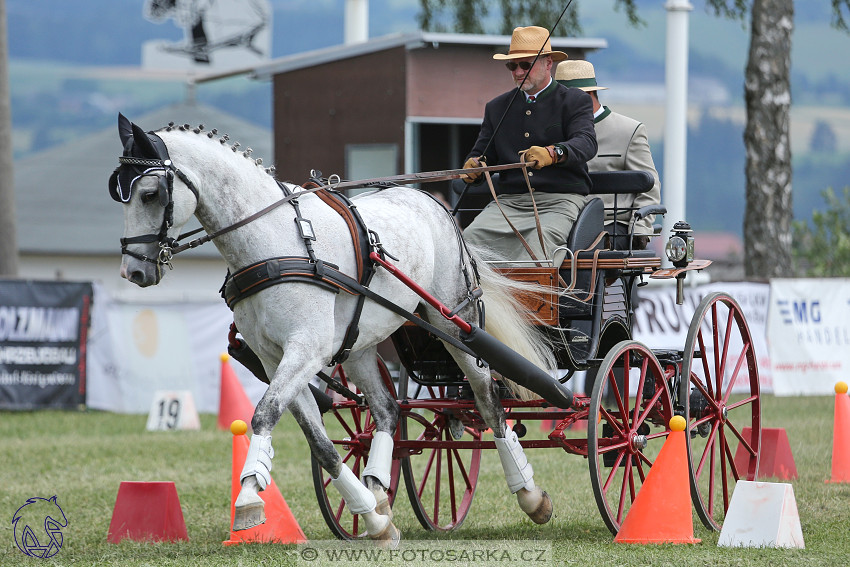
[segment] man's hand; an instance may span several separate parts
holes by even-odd
[[[482,173],[480,172],[469,172],[461,175],[460,179],[469,184],[475,182],[481,177]],[[481,158],[471,157],[463,164],[463,169],[482,167],[484,165],[481,161]]]
[[[551,146],[543,147],[537,146],[533,146],[519,153],[522,161],[528,163],[536,162],[536,165],[532,165],[532,169],[539,169],[551,165],[555,162],[554,153],[554,148]]]

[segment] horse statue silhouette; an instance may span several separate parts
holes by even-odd
[[[36,497],[28,499],[26,503],[17,510],[13,517],[12,522],[16,544],[21,551],[27,555],[43,559],[54,556],[61,549],[63,542],[62,529],[68,526],[68,522],[63,511],[57,502],[57,495],[47,499]]]

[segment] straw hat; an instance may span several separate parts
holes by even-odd
[[[518,27],[513,30],[510,46],[508,54],[497,54],[493,55],[493,59],[500,60],[509,60],[536,56],[539,51],[541,56],[547,55],[551,55],[553,61],[557,62],[567,59],[567,54],[560,51],[552,51],[550,42],[548,38],[549,34],[548,30],[544,28],[536,26],[530,26],[528,27]],[[541,45],[543,48],[541,52]]]
[[[590,62],[583,60],[569,60],[558,65],[555,74],[555,80],[565,86],[578,88],[587,92],[607,89],[607,87],[598,86],[596,80],[594,67]]]

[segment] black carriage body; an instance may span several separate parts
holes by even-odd
[[[644,269],[603,268],[599,269],[571,267],[571,259],[590,261],[604,260],[603,265],[610,265],[620,258],[654,258],[655,254],[648,250],[611,250],[609,236],[599,237],[605,230],[605,210],[601,199],[592,197],[579,214],[566,243],[570,251],[554,280],[560,275],[560,287],[556,281],[553,295],[558,303],[552,306],[555,320],[543,330],[551,335],[559,367],[571,372],[598,366],[600,359],[618,342],[632,338],[634,308],[637,302],[637,283]],[[425,385],[463,385],[463,374],[440,341],[420,327],[407,323],[392,335],[392,339],[401,363],[414,380]],[[653,178],[647,172],[604,172],[591,174],[596,194],[613,192],[628,193],[647,191],[652,187]],[[458,209],[459,221],[464,228],[492,197],[485,185],[468,187],[463,197],[464,206]],[[463,182],[456,179],[452,186],[453,206],[464,191]],[[498,173],[492,179],[498,183]]]

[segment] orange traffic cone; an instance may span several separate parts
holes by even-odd
[[[235,531],[231,530],[229,539],[223,542],[224,546],[236,545],[242,543],[279,543],[286,544],[307,542],[306,537],[273,480],[259,493],[265,504],[266,522],[247,530]],[[235,420],[231,425],[231,432],[233,433],[232,486],[230,525],[232,527],[235,513],[235,502],[241,488],[240,477],[248,451],[249,441],[245,434],[247,430],[247,424],[241,420]]]
[[[835,399],[833,444],[831,478],[826,482],[833,483],[850,483],[850,398],[847,394],[848,390],[848,384],[844,382],[838,382],[835,387],[836,394]]]
[[[685,434],[686,422],[682,416],[674,416],[670,421],[671,431],[651,468],[626,517],[614,541],[620,543],[658,544],[663,543],[697,543],[702,540],[693,537],[693,526]]]
[[[220,357],[222,362],[221,367],[220,401],[217,425],[219,429],[227,430],[234,420],[243,420],[250,425],[254,412],[254,407],[229,363],[230,356],[226,353],[222,353]]]

